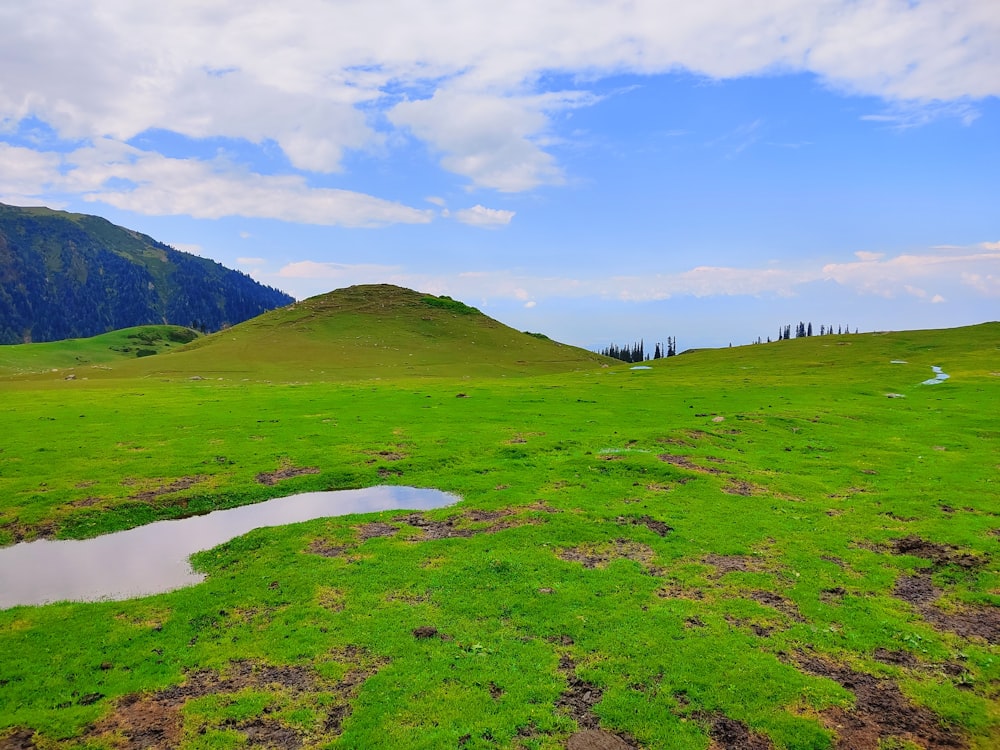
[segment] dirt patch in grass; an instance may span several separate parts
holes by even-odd
[[[764,560],[756,557],[741,555],[724,555],[710,554],[702,558],[702,562],[715,568],[716,572],[708,577],[717,579],[729,573],[736,572],[760,572],[765,570]]]
[[[648,515],[638,517],[628,517],[622,516],[617,519],[618,523],[622,525],[640,525],[645,527],[662,537],[673,530],[673,527],[662,521],[655,519]]]
[[[575,664],[569,656],[563,655],[560,660],[559,672],[563,674],[567,682],[567,686],[556,701],[556,709],[568,715],[575,720],[579,729],[567,739],[567,750],[638,750],[639,745],[630,737],[601,729],[599,719],[593,711],[594,706],[602,699],[602,689],[577,677]]]
[[[677,467],[696,472],[710,474],[718,474],[723,473],[719,469],[712,467],[707,467],[694,463],[689,457],[680,455],[670,454],[660,454],[657,459]]]
[[[275,718],[259,716],[240,721],[228,719],[219,724],[219,728],[234,730],[244,735],[248,745],[265,745],[286,748],[299,748],[306,740],[313,741],[317,728],[327,742],[339,735],[343,720],[351,713],[350,702],[363,682],[385,665],[385,660],[374,658],[361,648],[350,647],[332,652],[331,657],[348,668],[340,682],[326,681],[306,667],[268,665],[246,660],[232,662],[224,673],[205,670],[189,673],[183,683],[154,693],[127,695],[117,700],[111,713],[88,728],[83,740],[114,741],[116,746],[128,750],[175,747],[179,745],[184,729],[183,707],[188,701],[209,695],[235,694],[242,690],[280,691],[292,696],[314,695],[313,709],[326,713],[321,719],[322,725],[306,734],[307,729],[285,725]]]
[[[937,567],[942,567],[948,565],[954,565],[967,569],[975,569],[984,565],[986,561],[979,556],[951,545],[932,542],[915,535],[911,535],[893,540],[889,544],[889,550],[893,553],[899,555],[910,555],[931,561]]]
[[[36,746],[33,739],[34,733],[32,730],[19,727],[15,727],[0,736],[0,750],[34,750]]]
[[[494,533],[519,526],[540,522],[535,519],[515,517],[519,515],[515,508],[493,511],[470,510],[442,521],[435,521],[427,518],[421,513],[413,513],[397,520],[419,530],[420,535],[410,541],[421,541],[450,538],[465,538],[486,533]],[[467,526],[468,523],[486,523],[486,526]]]
[[[709,750],[773,750],[774,746],[767,736],[753,731],[744,723],[722,715],[711,715],[707,716],[695,714],[700,720],[707,720],[708,726],[708,732],[712,740]]]
[[[891,738],[910,741],[927,750],[958,750],[968,745],[957,731],[943,724],[940,718],[928,709],[911,703],[892,680],[879,678],[812,656],[805,656],[799,659],[800,666],[809,674],[832,679],[855,695],[855,704],[850,710],[837,707],[827,709],[821,713],[824,722],[836,735],[834,747],[838,750],[876,750]]]
[[[321,470],[317,467],[304,467],[286,466],[272,472],[263,472],[256,475],[256,481],[261,484],[271,486],[278,482],[300,476],[318,474]]]
[[[722,489],[724,493],[737,496],[749,497],[765,494],[766,490],[762,487],[746,481],[733,479],[729,481]]]
[[[380,522],[372,522],[356,527],[356,533],[359,540],[364,541],[368,539],[393,536],[398,533],[399,529],[397,526],[388,523]]]
[[[315,539],[310,542],[305,551],[309,553],[325,557],[340,557],[352,548],[347,545],[336,545],[331,543],[325,539]]]
[[[750,598],[763,605],[776,610],[797,622],[805,622],[807,621],[800,613],[795,603],[778,593],[764,590],[758,590],[750,593]]]
[[[8,534],[14,543],[25,541],[30,541],[36,539],[51,539],[55,537],[57,526],[54,521],[46,521],[31,525],[16,520],[5,523],[1,528],[4,533]]]
[[[101,497],[89,496],[84,498],[83,498],[66,503],[66,506],[70,507],[79,508],[91,507],[103,501]]]
[[[1000,644],[1000,608],[995,607],[964,604],[956,608],[947,608],[941,605],[942,590],[934,586],[929,575],[925,574],[909,575],[898,579],[893,591],[894,596],[913,605],[925,620],[937,629],[951,632],[966,638],[979,637],[991,644]]]
[[[623,539],[617,539],[609,542],[585,544],[575,547],[562,549],[556,553],[561,559],[581,564],[586,568],[604,568],[615,559],[630,559],[647,568],[655,556],[655,552],[648,546],[631,540]]]
[[[202,475],[182,477],[176,480],[152,489],[142,491],[129,496],[128,499],[133,500],[147,502],[155,499],[161,496],[189,489],[195,485],[204,481],[208,478]]]

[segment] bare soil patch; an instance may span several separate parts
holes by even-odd
[[[626,517],[622,516],[617,519],[619,524],[642,525],[662,537],[673,530],[673,527],[662,521],[655,519],[648,515],[644,515],[640,517]]]
[[[321,470],[317,467],[304,467],[286,466],[272,472],[263,472],[256,475],[256,481],[262,485],[272,486],[278,482],[300,476],[307,475],[318,474]]]
[[[205,670],[189,673],[183,683],[152,693],[127,695],[117,700],[112,713],[89,727],[83,736],[83,740],[112,741],[124,750],[142,750],[179,746],[184,728],[183,706],[190,700],[212,694],[233,694],[245,689],[276,691],[295,696],[314,694],[323,698],[315,703],[315,708],[326,712],[321,732],[327,742],[339,735],[343,719],[351,713],[350,700],[363,682],[386,664],[384,660],[371,657],[363,649],[350,647],[332,652],[331,657],[349,667],[338,683],[326,681],[306,667],[268,665],[246,660],[232,662],[224,673]],[[300,748],[306,740],[312,740],[301,727],[286,725],[272,717],[258,716],[239,721],[225,719],[219,727],[238,731],[244,735],[248,744],[290,748]]]
[[[806,622],[807,620],[800,613],[794,602],[780,594],[771,591],[761,590],[751,592],[750,596],[754,601],[778,611],[797,622]]]
[[[579,729],[567,739],[567,750],[638,750],[639,746],[632,738],[626,735],[613,733],[600,728],[598,718],[593,711],[593,707],[601,700],[603,691],[599,687],[576,676],[576,665],[569,656],[563,655],[560,660],[559,670],[566,678],[567,686],[556,702],[556,708],[572,717],[576,722]]]
[[[732,479],[721,489],[724,493],[732,495],[747,497],[765,494],[766,490],[758,485],[742,480]]]
[[[399,529],[397,526],[388,523],[380,522],[371,522],[356,527],[357,536],[360,541],[364,541],[368,539],[393,536],[398,533]]]
[[[826,725],[836,733],[835,750],[877,750],[885,740],[895,738],[910,741],[927,750],[942,750],[966,748],[968,744],[957,731],[943,724],[940,718],[928,709],[910,703],[892,680],[879,678],[812,656],[805,656],[800,659],[800,665],[807,673],[832,679],[855,695],[855,704],[851,709],[831,708],[821,713]]]
[[[889,550],[898,555],[910,555],[929,560],[936,566],[956,565],[966,569],[974,569],[982,566],[986,562],[981,557],[951,545],[932,542],[915,535],[911,535],[890,541]]]
[[[709,577],[717,579],[731,572],[760,572],[765,570],[764,561],[758,557],[739,555],[724,555],[710,554],[702,558],[702,562],[716,568],[716,572]]]
[[[612,561],[618,559],[630,559],[648,568],[656,553],[647,545],[626,539],[618,539],[610,542],[587,544],[576,547],[564,549],[558,552],[558,556],[565,560],[578,563],[587,568],[604,568]]]
[[[928,574],[918,574],[899,578],[893,590],[894,596],[913,605],[923,618],[938,630],[944,630],[968,638],[981,638],[991,644],[1000,644],[1000,608],[981,605],[979,606],[964,604],[954,608],[947,608],[941,605],[942,590],[934,586]]]
[[[696,472],[710,474],[718,474],[723,473],[719,469],[712,467],[707,467],[694,463],[689,457],[680,455],[670,454],[661,454],[657,456],[660,460],[677,467]]]
[[[128,500],[134,500],[147,502],[164,495],[170,494],[188,489],[206,480],[206,476],[200,475],[182,477],[176,480],[152,489],[142,491],[129,496]]]
[[[773,750],[774,746],[767,736],[753,731],[744,723],[722,715],[696,715],[698,719],[708,720],[708,731],[712,741],[709,750]]]

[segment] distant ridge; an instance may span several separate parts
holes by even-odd
[[[289,295],[258,283],[245,274],[226,268],[212,260],[185,253],[140,233],[114,225],[101,217],[37,208],[23,208],[0,204],[0,344],[39,342],[93,336],[114,330],[148,324],[176,324],[214,332],[294,301]]]

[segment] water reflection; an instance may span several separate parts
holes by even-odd
[[[937,366],[932,366],[931,371],[935,373],[935,377],[922,382],[922,384],[932,385],[940,383],[950,378],[950,375],[943,372],[941,367]]]
[[[423,510],[447,506],[458,501],[458,497],[436,490],[394,486],[382,486],[365,489],[307,493],[183,519],[164,521],[87,540],[41,540],[0,549],[0,609],[25,604],[33,605],[65,600],[86,601],[123,599],[163,592],[200,582],[205,577],[192,571],[187,558],[195,552],[211,548],[257,528],[294,523],[323,517],[401,509]]]

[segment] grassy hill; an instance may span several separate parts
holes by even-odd
[[[152,325],[122,329],[93,337],[42,343],[0,346],[0,377],[69,371],[74,372],[62,372],[62,378],[74,373],[77,368],[84,370],[92,368],[107,369],[120,362],[173,350],[198,338],[199,334],[191,329],[178,326]]]
[[[151,739],[192,748],[270,745],[366,748],[722,748],[837,749],[996,748],[1000,741],[1000,582],[996,404],[1000,402],[1000,323],[947,330],[817,337],[686,354],[634,371],[625,364],[507,378],[520,360],[548,368],[553,357],[506,329],[476,326],[477,313],[390,289],[402,308],[424,312],[467,345],[446,347],[390,304],[365,311],[374,296],[351,290],[275,312],[231,336],[205,337],[176,352],[115,364],[113,378],[0,380],[5,437],[0,455],[0,525],[5,543],[36,536],[79,537],[302,491],[394,484],[437,487],[464,498],[450,509],[332,518],[256,531],[196,556],[208,580],[188,589],[124,602],[67,603],[0,610],[0,745],[137,747]],[[514,351],[511,369],[470,371],[487,332]],[[187,379],[212,362],[257,376]],[[379,349],[376,367],[340,343],[366,336],[366,356]],[[431,378],[406,370],[420,342]],[[362,314],[385,316],[386,341]],[[934,365],[952,377],[926,386]]]
[[[241,378],[317,381],[427,377],[517,376],[593,368],[612,361],[593,353],[509,328],[461,302],[389,285],[367,285],[338,290],[262,314],[246,322],[203,337],[167,357],[130,362],[120,361],[112,367],[78,371],[90,378],[166,377]],[[4,367],[4,350],[0,347],[0,368]],[[13,352],[6,361],[14,361],[20,352]]]

